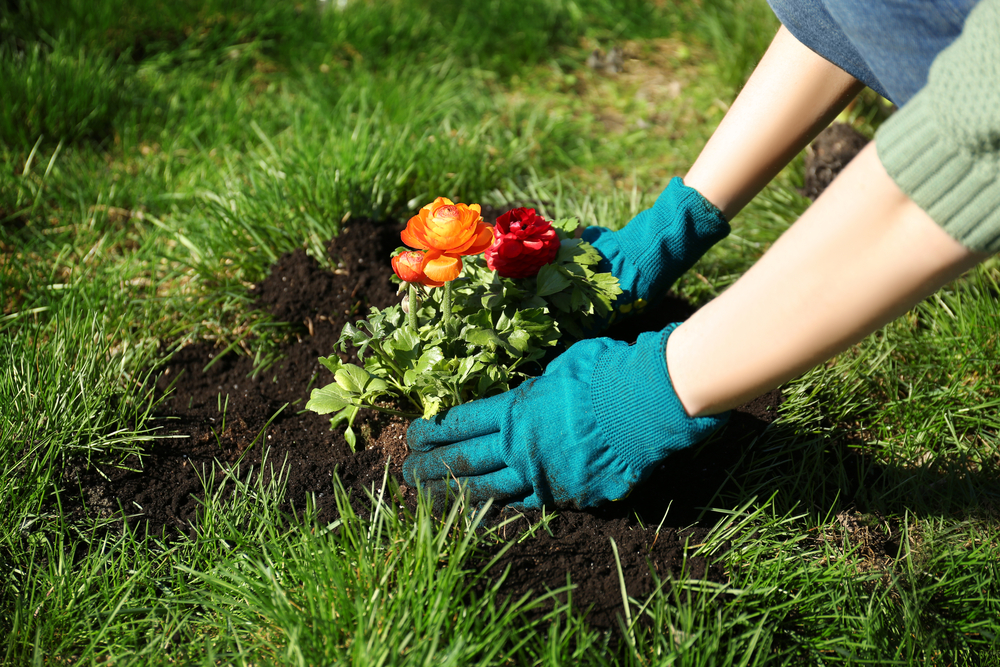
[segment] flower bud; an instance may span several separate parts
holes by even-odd
[[[437,287],[443,285],[443,282],[433,280],[426,275],[423,268],[426,260],[424,253],[416,251],[408,251],[399,254],[391,259],[391,263],[394,271],[399,278],[405,282],[410,283],[419,283],[431,287]]]

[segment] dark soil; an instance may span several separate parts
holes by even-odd
[[[847,165],[867,144],[869,140],[848,124],[834,123],[821,132],[807,149],[805,160],[805,176],[802,194],[815,200]]]
[[[370,306],[385,307],[397,301],[387,257],[399,243],[399,227],[354,220],[328,248],[338,268],[326,271],[301,249],[281,257],[265,280],[252,288],[259,308],[298,326],[279,361],[255,376],[252,358],[231,353],[214,360],[220,351],[202,343],[179,350],[158,380],[158,390],[173,388],[158,410],[162,437],[148,444],[143,461],[127,461],[133,471],[109,466],[71,469],[65,475],[68,489],[79,489],[79,501],[64,503],[64,510],[83,518],[112,518],[123,510],[129,521],[157,534],[194,534],[204,478],[213,469],[259,470],[264,457],[275,468],[285,465],[287,476],[286,511],[299,510],[314,498],[320,522],[336,518],[333,478],[337,474],[362,516],[367,513],[366,489],[380,485],[387,462],[406,502],[412,504],[415,496],[398,475],[405,452],[405,421],[375,413],[361,415],[355,427],[365,448],[356,453],[345,443],[342,428],[330,432],[328,417],[302,411],[310,390],[333,380],[316,359],[331,354],[342,326],[366,313]],[[751,440],[772,420],[781,397],[773,393],[737,411],[724,431],[707,445],[678,453],[667,460],[646,484],[624,500],[590,512],[563,511],[550,525],[551,532],[513,546],[491,572],[497,577],[508,564],[512,567],[502,591],[516,599],[529,589],[539,593],[565,585],[568,571],[575,586],[573,601],[577,609],[592,608],[589,619],[596,627],[617,627],[615,616],[622,608],[618,576],[609,538],[617,543],[628,593],[639,598],[654,590],[653,572],[662,580],[680,576],[725,582],[725,572],[702,557],[685,559],[686,548],[703,540],[706,528],[680,529],[697,521]],[[693,309],[680,299],[669,299],[658,309],[617,327],[609,334],[624,341],[689,316]],[[537,516],[507,527],[508,538],[528,526]]]

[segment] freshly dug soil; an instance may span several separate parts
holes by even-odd
[[[286,511],[298,511],[312,498],[323,523],[337,517],[332,481],[335,474],[349,491],[357,511],[365,516],[369,507],[364,490],[380,485],[386,465],[399,484],[403,500],[412,504],[415,496],[398,475],[405,449],[406,421],[376,413],[362,414],[354,426],[365,448],[355,454],[343,438],[343,427],[331,432],[328,417],[302,411],[311,389],[332,382],[332,375],[317,362],[318,357],[330,355],[344,323],[360,318],[370,306],[385,307],[399,299],[390,280],[389,253],[399,245],[399,227],[354,219],[328,247],[337,270],[325,270],[301,249],[280,258],[266,279],[252,288],[259,308],[299,327],[278,362],[255,375],[251,358],[233,353],[223,355],[205,343],[180,349],[158,380],[158,390],[168,392],[158,416],[162,436],[147,445],[144,459],[125,462],[131,470],[108,466],[69,469],[64,476],[68,491],[79,490],[77,501],[64,501],[64,509],[78,516],[111,518],[123,512],[132,524],[141,524],[154,534],[193,533],[198,520],[204,477],[228,469],[260,471],[263,460],[265,480],[284,464],[287,476]],[[628,594],[639,598],[653,591],[653,571],[661,580],[679,576],[725,581],[725,572],[702,557],[684,559],[688,546],[700,544],[706,528],[680,529],[697,521],[749,442],[772,420],[781,397],[775,393],[737,411],[724,431],[711,444],[671,456],[645,485],[624,500],[590,512],[563,511],[539,537],[516,544],[491,571],[495,577],[511,566],[502,591],[516,598],[530,589],[537,593],[565,585],[567,571],[575,585],[573,600],[576,609],[591,609],[590,621],[597,627],[618,627],[615,618],[622,608],[618,574],[608,538],[616,540]],[[613,330],[610,334],[625,341],[688,316],[694,310],[680,299],[667,299],[662,307]],[[512,538],[538,517],[529,516],[506,529]]]
[[[802,194],[811,199],[815,200],[847,165],[867,144],[869,140],[850,125],[843,123],[833,123],[821,132],[806,150],[805,163],[805,176]]]

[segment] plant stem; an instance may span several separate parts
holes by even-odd
[[[418,331],[417,321],[417,294],[415,286],[413,283],[409,283],[408,288],[408,307],[407,322],[410,329],[415,333]]]
[[[451,281],[449,281],[444,283],[444,292],[442,302],[442,324],[446,326],[450,323],[451,315],[452,295],[451,288]]]

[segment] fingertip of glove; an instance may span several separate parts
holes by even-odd
[[[611,231],[610,229],[599,226],[591,226],[586,228],[585,228],[581,235],[582,240],[592,243],[604,234]]]
[[[417,486],[416,479],[414,473],[417,463],[415,458],[415,454],[411,452],[404,460],[402,466],[402,475],[406,483],[411,486]]]
[[[537,493],[533,493],[522,501],[508,503],[506,507],[514,511],[522,512],[532,510],[539,510],[543,508],[543,503]]]
[[[428,451],[433,448],[431,441],[431,432],[436,424],[432,421],[419,418],[412,421],[407,429],[406,436],[406,444],[411,450],[418,451]]]

